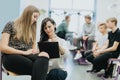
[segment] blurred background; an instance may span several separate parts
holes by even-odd
[[[14,0],[10,1],[6,0],[1,0],[0,3],[0,32],[1,32],[3,28],[8,21],[11,21],[17,18],[22,12],[26,6],[30,5],[34,5],[38,8],[39,8],[42,14],[41,15],[39,18],[38,23],[37,35],[39,35],[40,25],[41,20],[46,17],[51,17],[56,21],[57,25],[56,28],[64,18],[66,15],[70,15],[71,17],[71,21],[69,27],[69,31],[76,32],[79,34],[81,34],[82,30],[82,27],[84,23],[84,16],[87,15],[91,15],[92,17],[92,23],[93,21],[96,25],[100,23],[100,22],[104,22],[107,18],[112,17],[118,17],[116,18],[120,19],[120,0]],[[120,25],[119,23],[118,26]],[[1,38],[1,33],[0,36]]]
[[[73,32],[74,33],[78,33],[76,34],[81,35],[82,33],[82,29],[84,22],[85,24],[84,17],[85,15],[89,15],[92,17],[92,21],[95,25],[96,26],[100,23],[106,21],[107,18],[112,17],[116,17],[118,20],[118,27],[120,27],[120,21],[119,23],[120,17],[120,0],[0,0],[0,32],[1,33],[4,27],[7,22],[15,20],[16,18],[20,16],[26,6],[31,5],[33,5],[40,9],[41,14],[38,20],[37,29],[37,41],[39,41],[40,32],[40,28],[41,22],[45,17],[50,17],[54,19],[57,25],[56,26],[57,28],[66,15],[70,15],[71,19],[71,21],[69,25],[69,31]],[[84,72],[92,66],[83,66],[75,65],[74,60],[73,62],[70,55],[70,59],[67,67],[69,74],[67,80],[102,80],[100,79],[94,75],[94,76],[90,74],[86,74],[86,72]],[[7,76],[4,72],[2,76],[3,78],[3,80],[30,80],[29,76],[23,76],[17,77],[12,78],[11,76]],[[1,38],[1,34],[0,34],[0,38]]]

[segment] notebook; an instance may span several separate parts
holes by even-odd
[[[48,53],[51,59],[52,58],[59,58],[60,56],[59,51],[59,47],[58,42],[38,42],[39,51],[42,52],[43,51]]]

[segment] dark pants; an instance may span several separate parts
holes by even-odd
[[[10,55],[3,55],[2,59],[4,67],[9,71],[11,71],[21,75],[31,75],[32,77],[32,79],[30,80],[46,80],[47,73],[48,69],[48,63],[49,59],[46,57],[41,57],[37,55],[31,55],[27,56],[17,55],[12,54]]]
[[[90,36],[86,41],[83,40],[83,36],[80,37],[76,40],[77,42],[76,41],[77,45],[76,43],[77,48],[84,47],[82,48],[86,48],[86,50],[91,50],[92,48],[92,44],[94,41],[94,36]]]
[[[67,32],[65,36],[65,40],[70,41],[70,44],[73,45],[73,32]]]
[[[93,69],[96,69],[96,70],[101,70],[101,69],[104,69],[107,70],[109,72],[109,74],[112,74],[112,70],[111,70],[112,68],[111,67],[113,67],[113,65],[110,66],[108,70],[108,61],[110,58],[118,58],[119,54],[118,52],[107,52],[107,53],[104,53],[95,58],[93,55],[91,50],[91,52],[88,52],[86,53],[87,56],[86,56],[87,60],[93,64]],[[111,71],[110,73],[109,71]],[[110,70],[109,70],[110,69]]]

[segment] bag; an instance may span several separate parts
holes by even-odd
[[[65,80],[67,76],[67,71],[65,71],[59,68],[54,69],[50,70],[49,74],[47,75],[47,79],[45,80]]]

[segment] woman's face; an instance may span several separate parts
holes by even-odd
[[[55,31],[55,25],[54,25],[49,21],[46,23],[46,27],[45,25],[44,30],[49,37],[53,35],[54,35]]]
[[[31,17],[31,24],[35,23],[37,20],[39,16],[39,13],[38,12],[34,12]]]

